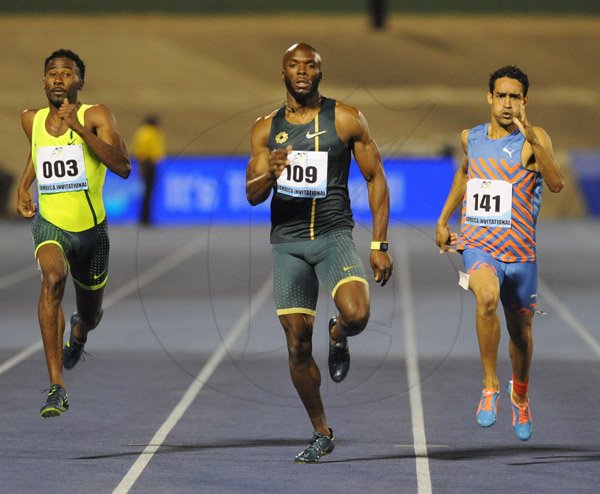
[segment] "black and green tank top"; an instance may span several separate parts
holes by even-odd
[[[275,187],[271,203],[271,243],[306,240],[311,240],[330,231],[341,228],[353,228],[354,224],[350,204],[348,181],[351,153],[350,147],[342,142],[335,129],[335,114],[336,100],[322,97],[321,109],[314,119],[306,124],[298,125],[289,123],[285,117],[285,106],[281,107],[273,117],[269,139],[269,148],[273,150],[291,145],[293,149],[289,164],[283,172]]]

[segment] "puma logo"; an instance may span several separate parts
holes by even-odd
[[[323,130],[325,131],[314,132],[316,133],[310,133],[310,131],[307,131],[306,136],[307,139],[312,139],[327,132],[327,130]]]
[[[512,154],[516,151],[514,150],[510,150],[505,147],[502,150],[502,151],[507,153],[508,155],[509,153],[509,157],[512,158]]]

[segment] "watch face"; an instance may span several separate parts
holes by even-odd
[[[388,250],[388,243],[383,243],[383,241],[380,245],[380,251],[387,252]]]

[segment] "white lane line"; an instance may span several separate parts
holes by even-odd
[[[26,359],[30,356],[43,348],[42,340],[40,340],[26,348],[9,359],[0,366],[0,375],[6,372]]]
[[[103,306],[106,309],[119,302],[142,287],[150,283],[179,264],[185,261],[202,250],[205,244],[202,236],[198,236],[193,239],[152,267],[139,274],[136,278],[111,293],[104,299]],[[5,362],[0,367],[0,375],[1,375],[20,363],[43,347],[41,340],[26,348]]]
[[[185,244],[180,248],[150,268],[137,275],[137,277],[109,294],[104,300],[103,307],[109,307],[122,300],[142,287],[152,282],[178,265],[187,260],[202,250],[207,243],[204,236],[197,236]]]
[[[394,252],[399,255],[398,269],[399,273],[401,305],[403,314],[404,337],[405,353],[411,412],[412,429],[416,462],[417,484],[419,494],[431,494],[432,490],[425,429],[418,358],[418,349],[411,281],[410,262],[408,251],[408,245],[402,237],[398,243],[398,249]]]
[[[0,290],[7,288],[33,277],[37,274],[37,272],[34,261],[33,263],[23,268],[13,272],[7,275],[0,277]]]
[[[228,333],[226,338],[213,354],[190,385],[167,419],[158,430],[119,484],[113,491],[113,494],[123,494],[128,493],[155,454],[164,442],[168,435],[185,413],[222,361],[228,354],[229,350],[238,338],[248,326],[251,320],[268,299],[271,292],[272,282],[271,276],[262,286],[256,296],[252,298],[252,304],[246,308]]]
[[[546,299],[553,307],[561,319],[579,336],[598,357],[600,357],[600,343],[585,326],[581,324],[571,311],[565,306],[549,287],[549,286],[540,279],[539,281],[539,285],[541,289],[541,296]]]

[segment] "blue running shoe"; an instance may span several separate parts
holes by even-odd
[[[532,434],[532,416],[528,400],[524,406],[517,405],[512,398],[512,381],[509,381],[508,386],[508,392],[511,398],[512,414],[512,423],[516,437],[523,441],[529,440]]]
[[[476,419],[480,426],[485,427],[490,427],[494,425],[496,421],[498,402],[500,396],[500,392],[492,388],[484,388],[481,393],[481,397],[476,414]]]
[[[74,338],[72,334],[73,327],[79,323],[79,317],[77,313],[75,313],[71,316],[70,321],[71,331],[69,339],[63,349],[63,367],[68,370],[72,369],[80,360],[84,361],[87,354],[84,349],[85,342],[82,342]]]
[[[333,431],[329,428],[330,436],[327,436],[317,431],[314,431],[313,435],[309,441],[308,447],[297,455],[296,454],[295,461],[297,463],[318,463],[321,457],[330,453],[334,450],[335,444],[335,440],[333,435]]]
[[[40,409],[40,415],[42,418],[46,418],[58,416],[65,412],[69,409],[69,404],[66,390],[61,386],[57,384],[53,384],[49,390],[46,402]]]

